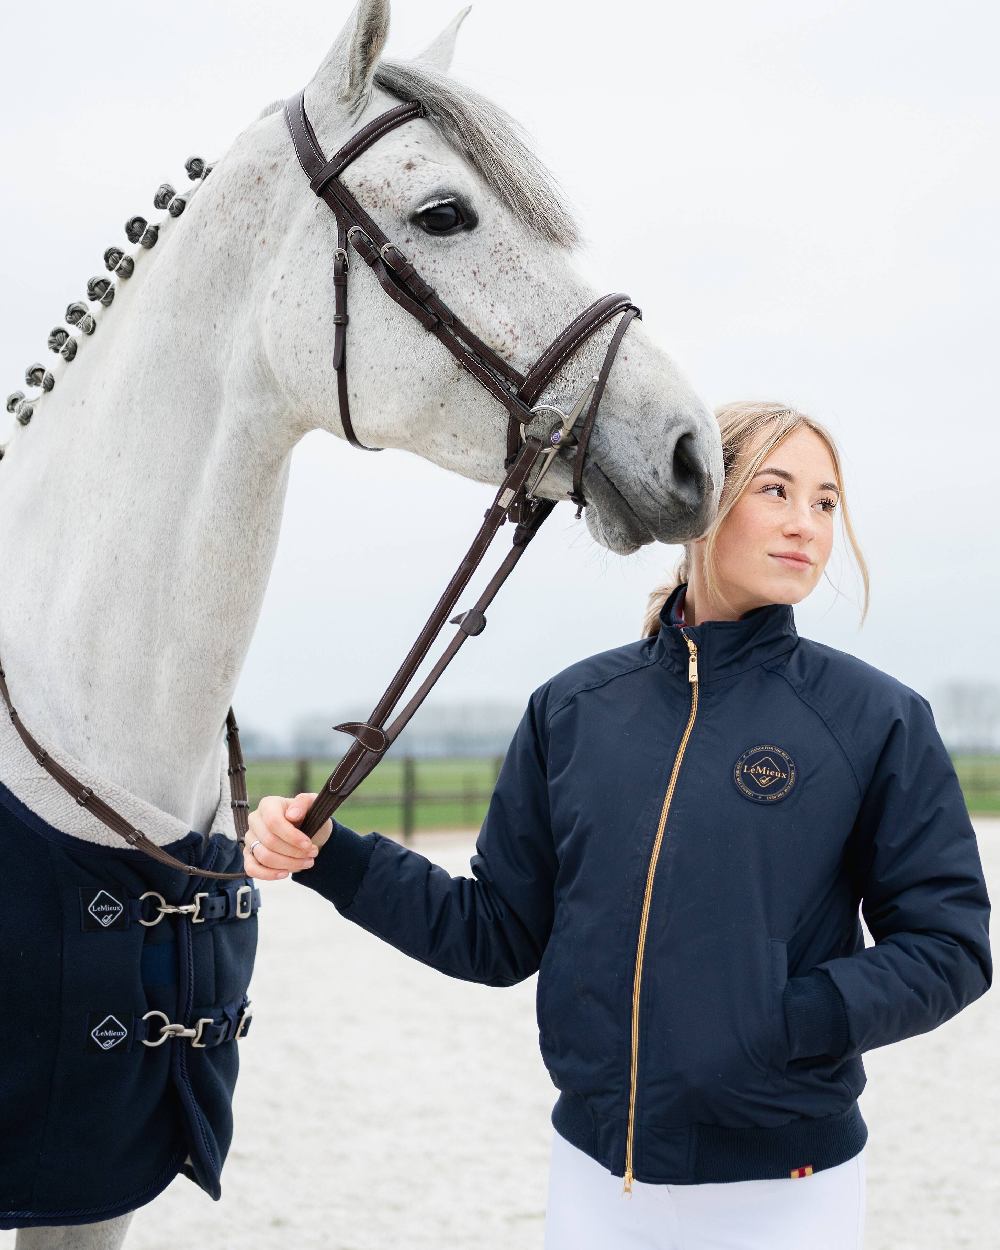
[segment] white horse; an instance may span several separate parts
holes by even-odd
[[[0,654],[21,719],[54,757],[161,846],[201,829],[233,834],[222,727],[255,626],[275,551],[292,450],[305,433],[320,427],[342,438],[331,356],[335,220],[302,176],[278,102],[264,109],[190,193],[183,213],[164,216],[155,248],[133,247],[134,274],[118,282],[112,305],[90,304],[97,332],[79,336],[77,358],[50,363],[52,387],[29,399],[30,423],[15,426],[0,463]],[[406,63],[381,59],[390,16],[388,0],[361,0],[306,88],[306,105],[323,150],[331,155],[361,125],[402,98],[420,100],[427,115],[387,135],[346,170],[344,182],[460,316],[495,350],[522,371],[595,294],[573,267],[577,230],[553,182],[503,111],[447,74],[463,11],[420,57]],[[611,374],[585,469],[586,525],[597,543],[626,554],[651,541],[680,542],[703,533],[716,508],[723,473],[716,422],[665,353],[635,324]],[[352,419],[359,438],[369,445],[403,448],[478,482],[500,483],[508,414],[429,334],[388,300],[364,265],[352,266],[348,339]],[[27,751],[6,716],[0,718],[0,782],[53,828],[95,844],[121,845],[115,835],[64,792]],[[21,1229],[19,1247],[120,1246],[129,1216],[83,1227]],[[542,399],[566,407],[603,359],[613,324],[600,331],[562,370]],[[412,216],[442,197],[462,205],[467,227],[445,238],[421,232]],[[571,483],[571,461],[559,456],[539,494],[561,499]]]

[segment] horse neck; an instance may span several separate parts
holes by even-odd
[[[138,259],[136,268],[52,392],[37,405],[31,424],[13,437],[0,468],[0,650],[15,706],[32,733],[59,760],[164,812],[160,842],[185,829],[208,829],[219,806],[223,724],[259,611],[274,554],[294,433],[282,422],[280,400],[255,328],[262,267],[253,194],[217,166],[181,218],[169,223],[154,251]],[[63,812],[66,797],[19,743],[8,745],[3,779],[33,784],[34,807]],[[73,831],[105,841],[94,818],[81,816]]]

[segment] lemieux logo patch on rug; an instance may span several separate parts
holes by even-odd
[[[104,928],[111,926],[122,914],[124,910],[122,903],[116,898],[102,889],[92,900],[87,909],[91,916]]]
[[[116,930],[129,928],[129,916],[126,902],[107,890],[91,887],[79,887],[82,925],[83,931]]]
[[[772,743],[752,747],[743,752],[736,762],[733,771],[733,780],[740,793],[750,800],[766,803],[779,801],[787,796],[796,783],[797,773],[795,763],[787,752]]]
[[[93,1045],[100,1051],[108,1051],[118,1046],[129,1037],[129,1029],[111,1013],[102,1018],[90,1027],[89,1036]]]

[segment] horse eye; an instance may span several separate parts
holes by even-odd
[[[449,235],[464,229],[472,229],[479,223],[474,211],[456,199],[450,198],[429,204],[414,213],[411,220],[427,233],[433,235]]]

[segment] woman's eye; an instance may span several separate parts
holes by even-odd
[[[411,220],[426,232],[432,235],[448,235],[464,229],[472,229],[479,222],[473,210],[456,199],[445,199],[425,206],[414,213]]]
[[[819,501],[823,506],[822,511],[830,513],[836,509],[837,501],[829,497],[825,497]],[[774,489],[781,491],[783,496],[785,492],[785,487],[783,483],[771,483],[763,487],[761,493]]]

